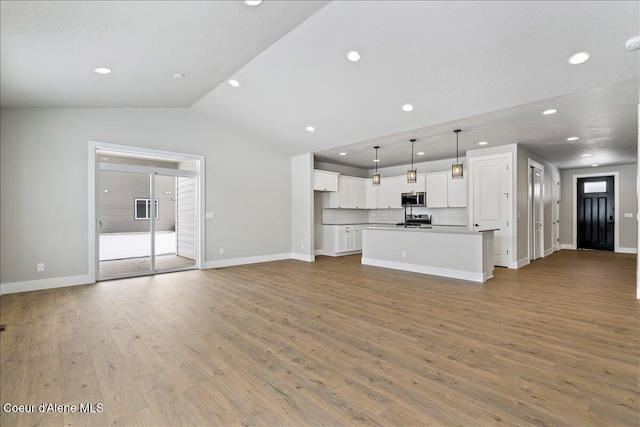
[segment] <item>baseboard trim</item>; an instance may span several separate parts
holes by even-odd
[[[633,248],[619,247],[617,251],[616,252],[620,253],[637,254],[638,252],[637,248]]]
[[[575,245],[571,244],[561,244],[560,247],[561,250],[575,250],[577,249]]]
[[[374,266],[420,273],[452,278],[465,280],[482,283],[494,275],[490,274],[486,275],[480,272],[473,272],[435,267],[390,261],[362,257],[361,262],[364,265]]]
[[[530,264],[530,259],[529,257],[525,257],[525,258],[518,260],[517,263],[516,269],[518,269]]]
[[[298,253],[291,253],[289,257],[291,259],[303,261],[308,262],[314,262],[315,260],[315,255],[302,254]]]
[[[545,249],[543,257],[546,257],[550,255],[554,252],[553,249],[554,248],[551,248],[546,250]]]
[[[205,262],[204,268],[208,269],[226,267],[233,266],[251,264],[266,262],[276,261],[294,258],[292,253],[282,253],[278,254],[275,254],[247,257],[226,259],[214,261],[209,261]]]
[[[82,285],[91,284],[95,283],[89,275],[80,275],[76,276],[71,276],[34,280],[18,282],[6,283],[0,284],[0,294],[5,294],[25,292],[58,288]]]

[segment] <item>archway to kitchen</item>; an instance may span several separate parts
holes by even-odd
[[[94,228],[89,234],[93,255],[93,275],[96,280],[103,280],[201,268],[202,248],[203,237],[201,224],[202,188],[201,170],[204,159],[196,156],[108,144],[93,143],[89,154],[93,162],[93,197],[90,201],[93,211],[91,223]]]

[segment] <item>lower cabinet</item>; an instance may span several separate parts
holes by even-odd
[[[330,256],[338,256],[361,252],[362,248],[362,229],[367,225],[323,225],[323,254]]]

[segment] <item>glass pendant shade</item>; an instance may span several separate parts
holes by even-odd
[[[374,186],[376,186],[380,185],[381,177],[379,172],[378,174],[378,166],[377,168],[378,162],[378,158],[377,154],[378,150],[381,147],[377,146],[374,146],[375,152],[375,163],[376,165],[375,172],[372,177],[372,182]]]
[[[417,171],[418,170],[413,167],[413,155],[415,138],[410,140],[412,146],[411,157],[411,168],[407,170],[407,183],[416,183],[417,181]]]
[[[463,178],[463,164],[461,163],[457,164],[453,164],[452,167],[452,178],[455,179]]]
[[[410,183],[416,183],[417,181],[417,169],[409,169],[407,172],[407,182]]]
[[[380,185],[380,179],[381,181],[380,173],[376,173],[378,172],[374,173],[372,177],[373,185]]]
[[[452,178],[454,179],[458,179],[463,178],[463,165],[462,163],[458,161],[458,136],[461,131],[460,129],[458,129],[453,131],[456,135],[456,163],[452,165]]]

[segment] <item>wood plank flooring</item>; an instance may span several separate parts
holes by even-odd
[[[0,322],[7,327],[0,335],[0,404],[36,405],[35,413],[0,412],[0,425],[221,425],[305,426],[309,425],[504,426],[639,426],[640,304],[635,297],[636,256],[603,252],[561,251],[519,270],[496,269],[494,279],[482,284],[359,265],[359,256],[335,258],[319,257],[314,264],[291,260],[211,270],[183,272],[27,293],[3,295],[0,299]],[[91,413],[38,413],[39,403],[103,405],[104,410]]]

